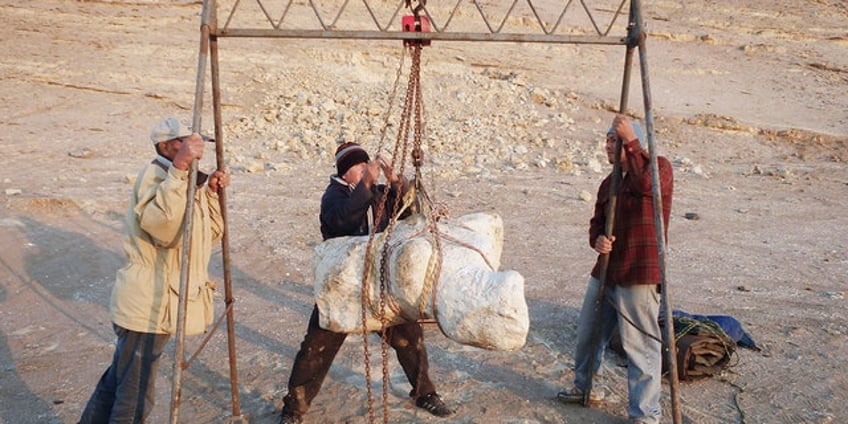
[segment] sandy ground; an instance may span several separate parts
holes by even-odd
[[[846,3],[822,0],[743,2],[679,1],[644,2],[649,33],[647,50],[659,152],[675,163],[676,183],[667,262],[672,305],[695,314],[728,314],[738,318],[765,350],[739,350],[732,367],[720,376],[679,386],[685,423],[847,423],[846,321],[848,149],[848,40]],[[122,264],[121,237],[130,177],[152,156],[146,133],[162,115],[190,116],[196,77],[199,2],[0,0],[0,53],[0,366],[0,423],[74,423],[112,352],[113,336],[106,312],[114,273]],[[612,394],[600,408],[562,405],[553,400],[556,391],[570,382],[576,317],[594,255],[584,240],[593,202],[581,200],[581,192],[594,193],[607,168],[593,169],[590,162],[619,98],[624,49],[609,47],[438,43],[426,50],[422,81],[448,90],[428,93],[434,117],[453,113],[457,124],[488,111],[514,110],[523,104],[492,95],[500,86],[463,85],[504,74],[516,90],[535,89],[557,102],[530,105],[555,118],[540,124],[544,142],[508,137],[523,124],[504,113],[490,132],[505,135],[507,146],[525,146],[528,153],[510,163],[474,161],[476,144],[456,145],[457,161],[443,160],[434,191],[456,214],[493,209],[505,219],[506,236],[502,267],[523,273],[532,327],[525,346],[516,352],[489,352],[456,344],[431,327],[426,330],[433,379],[457,415],[442,421],[414,408],[405,395],[409,388],[397,364],[390,360],[389,414],[392,422],[531,423],[625,423],[624,369],[610,356],[601,380]],[[292,110],[270,100],[300,93],[337,93],[336,103],[356,114],[369,112],[353,101],[361,87],[390,87],[400,49],[395,43],[270,41],[223,39],[221,45],[223,112],[234,184],[228,193],[241,409],[254,423],[274,423],[311,307],[311,247],[320,240],[317,222],[318,201],[332,167],[333,134],[310,133],[319,145],[312,150],[265,149],[267,131],[307,125],[287,118]],[[184,375],[180,423],[225,423],[232,412],[225,338],[219,332]],[[348,339],[306,420],[317,423],[366,422],[367,409],[361,336]],[[173,343],[160,371],[158,404],[150,422],[168,421]],[[573,146],[574,167],[546,165],[541,156],[553,158]],[[381,361],[375,357],[370,364],[379,409]],[[637,116],[643,114],[637,83],[629,105]],[[453,107],[464,96],[482,96],[487,103]],[[256,126],[269,111],[283,117],[263,129]],[[220,250],[211,264],[215,276],[222,277]],[[665,386],[662,405],[668,418],[671,394]],[[358,127],[351,134],[364,137],[368,128]],[[205,111],[204,127],[211,127],[211,112]]]

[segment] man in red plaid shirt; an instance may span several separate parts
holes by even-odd
[[[659,268],[657,236],[655,231],[650,157],[645,145],[646,140],[637,122],[632,122],[624,115],[616,115],[607,135],[606,150],[610,163],[614,162],[616,141],[620,138],[622,142],[621,163],[622,177],[616,205],[612,234],[609,238],[605,233],[612,177],[612,173],[606,177],[599,188],[593,217],[590,221],[589,244],[598,254],[598,259],[592,271],[579,318],[575,354],[574,387],[558,393],[558,399],[564,402],[581,402],[591,374],[597,373],[602,362],[605,348],[617,327],[627,357],[629,402],[628,413],[632,423],[653,424],[659,423],[661,415],[659,400],[661,388],[661,336],[658,320],[661,277]],[[673,182],[672,166],[666,158],[658,157],[657,162],[663,211],[664,229],[668,227],[672,200]],[[604,300],[599,315],[595,311],[601,280],[601,259],[608,254],[609,259],[605,281]],[[604,396],[603,388],[596,386],[590,393],[589,402],[601,402]],[[599,332],[599,344],[592,346],[592,332],[596,326]]]

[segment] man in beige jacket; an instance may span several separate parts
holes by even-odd
[[[202,158],[205,138],[192,131],[175,118],[167,118],[154,126],[150,136],[158,156],[140,170],[133,191],[125,221],[127,230],[124,246],[127,257],[127,264],[118,271],[110,302],[110,316],[117,339],[112,362],[103,374],[80,419],[80,424],[113,423],[143,423],[154,405],[155,393],[154,385],[160,357],[171,335],[176,332],[181,266],[188,265],[188,305],[185,331],[187,335],[202,333],[213,320],[212,292],[216,286],[209,279],[207,270],[213,245],[222,238],[223,226],[217,192],[228,185],[230,176],[224,171],[217,171],[208,176],[199,172],[195,194],[191,230],[191,244],[189,264],[181,264],[183,228],[191,162]]]

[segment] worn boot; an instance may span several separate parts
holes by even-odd
[[[290,412],[283,411],[281,415],[281,420],[280,418],[279,424],[300,424],[304,421],[301,416]]]
[[[425,410],[438,417],[446,417],[451,415],[454,413],[441,399],[437,393],[432,393],[430,394],[421,396],[416,399],[416,406]]]

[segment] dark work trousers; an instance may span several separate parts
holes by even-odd
[[[112,362],[100,379],[80,419],[79,424],[130,424],[143,423],[152,410],[155,402],[155,381],[160,357],[170,337],[168,334],[155,334],[134,332],[113,324],[117,339]]]
[[[288,393],[284,398],[283,413],[305,415],[312,401],[318,393],[337,353],[348,334],[332,332],[319,327],[318,309],[316,304],[313,309],[309,322],[307,332],[295,359],[288,384]],[[437,392],[428,375],[428,360],[421,327],[417,322],[391,326],[387,330],[387,339],[389,344],[395,351],[399,362],[412,386],[411,396],[415,398]]]

